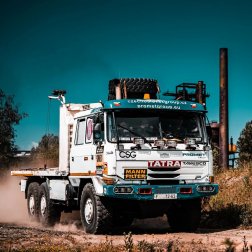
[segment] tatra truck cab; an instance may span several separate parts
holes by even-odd
[[[183,100],[169,100],[128,98],[109,100],[103,103],[83,104],[65,104],[64,93],[58,91],[57,96],[62,104],[60,108],[60,132],[59,167],[47,169],[31,169],[12,171],[12,175],[25,177],[21,182],[21,190],[25,192],[29,214],[32,219],[40,221],[43,225],[53,225],[60,220],[61,212],[68,212],[79,209],[82,223],[87,233],[107,233],[113,226],[130,225],[134,218],[146,218],[166,215],[171,229],[175,231],[195,231],[199,225],[201,214],[201,199],[218,193],[218,185],[213,183],[213,169],[212,152],[207,133],[205,116],[206,110],[202,104]]]

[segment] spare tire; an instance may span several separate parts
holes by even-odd
[[[120,79],[114,79],[109,81],[109,98],[110,100],[110,96],[115,98],[115,88],[119,83],[122,95],[124,92],[124,87],[126,84],[127,94],[127,98],[143,98],[144,93],[149,93],[151,99],[155,99],[157,98],[157,94],[159,91],[158,85],[156,80],[151,79],[137,78],[124,78]]]
[[[116,98],[115,94],[109,94],[108,96],[108,100],[115,100]]]

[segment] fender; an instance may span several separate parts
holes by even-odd
[[[100,178],[94,176],[91,178],[96,192],[96,194],[101,196],[104,195],[103,190],[103,184]]]

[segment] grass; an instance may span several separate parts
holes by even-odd
[[[219,185],[219,193],[215,196],[210,198],[210,200],[204,206],[202,226],[210,228],[232,228],[240,226],[247,227],[247,228],[252,226],[252,201],[249,199],[252,199],[252,163],[243,165],[238,168],[232,169],[218,173],[216,177],[216,181]]]
[[[192,252],[204,252],[209,251],[202,243],[198,242],[198,243],[192,240],[191,244],[186,245],[181,242],[168,240],[164,242],[159,241],[153,242],[149,242],[145,240],[138,241],[137,245],[134,243],[131,232],[124,235],[124,239],[125,245],[113,245],[112,239],[106,238],[106,241],[96,245],[89,243],[83,244],[80,246],[70,246],[58,245],[46,244],[42,246],[36,246],[29,248],[24,246],[17,248],[10,246],[3,249],[0,248],[0,251],[5,251],[12,252],[16,251],[23,252],[56,252],[60,251],[65,252],[124,252],[178,252],[183,251]],[[237,244],[229,238],[225,238],[222,243],[222,247],[221,251],[230,252],[235,252]],[[245,236],[242,241],[243,245],[242,252],[252,252],[252,246],[248,244]],[[213,251],[210,246],[210,252]],[[129,236],[131,241],[129,243]]]

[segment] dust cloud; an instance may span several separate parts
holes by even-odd
[[[57,231],[68,232],[75,232],[79,230],[79,228],[78,228],[76,223],[72,223],[71,225],[71,223],[65,224],[57,223],[53,228],[53,230]]]
[[[29,218],[28,216],[26,202],[24,192],[20,192],[20,185],[19,187],[20,178],[10,176],[10,171],[6,171],[6,174],[2,175],[0,181],[0,222],[5,223],[25,224],[29,223]]]
[[[74,211],[71,213],[66,213],[62,212],[61,216],[61,220],[60,223],[59,223],[54,226],[54,230],[61,231],[74,232],[80,230],[84,231],[83,230],[80,218],[80,211]]]
[[[27,208],[27,203],[24,192],[21,192],[19,183],[22,178],[20,177],[14,177],[10,175],[10,171],[1,171],[0,178],[0,223],[8,223],[32,227],[41,227],[40,223],[31,221],[28,215]],[[56,224],[53,228],[54,230],[66,232],[74,232],[81,228],[80,215],[78,211],[71,213],[62,213],[61,218],[61,223]]]

